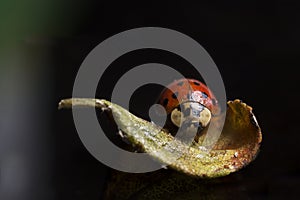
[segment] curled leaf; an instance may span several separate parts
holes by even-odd
[[[252,108],[239,100],[229,101],[227,110],[225,123],[220,137],[212,150],[208,152],[197,145],[188,145],[172,136],[160,127],[152,123],[137,117],[125,109],[117,105],[106,100],[74,98],[63,100],[59,103],[59,108],[70,108],[74,106],[90,106],[111,112],[120,129],[126,136],[131,143],[140,147],[151,156],[170,168],[188,175],[199,177],[213,178],[227,175],[240,169],[245,166],[253,160],[258,152],[262,137],[260,128],[252,112]],[[213,120],[218,120],[218,117]]]

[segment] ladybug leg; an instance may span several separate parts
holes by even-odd
[[[198,129],[197,133],[194,140],[196,143],[199,143],[201,137],[206,134],[208,127],[207,125],[207,127],[203,127]]]

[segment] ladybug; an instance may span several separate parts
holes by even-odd
[[[186,79],[182,79],[176,80],[170,84],[163,90],[159,96],[158,100],[158,104],[162,105],[165,109],[168,116],[167,121],[165,128],[169,130],[174,130],[174,125],[176,130],[184,125],[187,129],[189,126],[193,126],[197,127],[197,134],[200,134],[204,128],[208,126],[213,115],[218,115],[220,112],[220,108],[216,99],[214,95],[208,87],[203,83],[197,80],[193,79]]]

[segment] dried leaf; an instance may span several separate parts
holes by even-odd
[[[221,136],[214,147],[210,152],[206,152],[203,148],[199,148],[199,145],[188,145],[172,136],[153,123],[144,120],[135,116],[125,109],[115,104],[105,100],[93,99],[81,99],[76,98],[63,100],[59,104],[59,108],[70,108],[73,106],[90,106],[100,108],[113,113],[114,119],[119,126],[118,128],[124,133],[132,144],[140,146],[146,152],[156,159],[169,167],[185,174],[198,177],[213,178],[227,175],[240,169],[245,166],[253,160],[258,152],[262,137],[260,128],[252,112],[252,108],[239,100],[230,101],[227,103],[228,107],[224,127],[222,131]],[[218,117],[212,120],[218,121]],[[218,129],[218,126],[212,128]]]

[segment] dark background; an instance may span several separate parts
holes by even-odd
[[[148,26],[162,27],[177,30],[191,37],[201,44],[211,56],[218,67],[224,81],[228,100],[239,98],[254,108],[254,112],[263,131],[263,141],[260,154],[254,162],[238,173],[242,181],[242,186],[248,199],[269,199],[298,198],[300,179],[299,146],[299,77],[297,71],[298,51],[300,42],[299,37],[299,8],[294,1],[247,1],[203,1],[196,3],[166,1],[162,2],[118,3],[110,4],[99,1],[87,1],[66,1],[14,3],[3,1],[1,8],[1,68],[0,73],[1,105],[0,124],[1,138],[0,142],[1,158],[1,199],[100,199],[108,173],[108,168],[96,160],[83,146],[74,127],[71,111],[67,110],[57,111],[57,104],[60,99],[71,97],[73,84],[78,69],[89,52],[102,41],[115,34],[133,28]],[[172,54],[156,50],[143,50],[126,54],[111,64],[104,77],[98,85],[106,89],[97,91],[97,98],[109,98],[114,85],[125,72],[136,65],[151,62],[159,62],[181,70],[188,76],[193,77],[191,66],[185,61]],[[132,112],[147,119],[147,109],[159,93],[160,87],[145,86],[137,91],[132,98]]]

